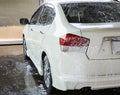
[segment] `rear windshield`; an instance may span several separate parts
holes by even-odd
[[[120,22],[120,3],[70,3],[68,4],[61,4],[63,10],[67,19],[70,23],[100,23],[115,22]]]

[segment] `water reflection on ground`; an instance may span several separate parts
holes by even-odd
[[[43,81],[41,81],[39,74],[38,75],[37,71],[33,65],[29,65],[31,64],[31,61],[29,60],[24,61],[22,56],[3,56],[5,57],[0,57],[0,95],[47,95],[47,94],[45,90],[42,85]],[[64,92],[55,90],[53,94],[51,95],[120,95],[120,90],[118,89],[110,89],[106,90],[90,91],[68,91]]]

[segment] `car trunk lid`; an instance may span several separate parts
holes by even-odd
[[[80,30],[82,34],[83,37],[86,37],[90,39],[90,43],[86,54],[87,55],[89,59],[116,59],[120,58],[120,23],[108,23],[104,24],[80,24],[82,25],[78,24],[72,24],[78,28],[80,28]]]

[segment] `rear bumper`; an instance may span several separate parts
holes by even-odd
[[[115,75],[120,75],[120,59],[116,59],[112,60],[114,59],[106,60],[91,60],[87,59],[86,55],[82,54],[74,53],[76,54],[65,55],[65,53],[62,57],[62,59],[61,59],[59,64],[60,64],[58,68],[60,71],[60,75],[66,75],[71,76],[75,77],[74,76],[84,77],[95,76],[93,77],[106,76],[104,77],[108,76]]]
[[[62,57],[57,60],[58,64],[59,64],[56,70],[54,68],[54,72],[53,73],[52,71],[53,77],[53,86],[61,90],[69,90],[80,89],[84,87],[91,87],[93,89],[100,89],[109,88],[120,87],[120,59],[111,60],[113,59],[107,60],[91,60],[87,59],[86,55],[76,52],[78,53],[74,53],[70,52],[72,53],[66,53],[62,54]],[[56,73],[55,71],[59,72],[60,73]]]
[[[58,82],[56,86],[55,84],[55,87],[61,90],[78,90],[85,87],[90,87],[92,90],[101,89],[109,88],[120,87],[120,76],[116,76],[106,77],[108,76],[104,77],[93,77],[89,78],[91,77],[87,78],[89,77],[84,78],[72,76],[59,76],[57,80]]]

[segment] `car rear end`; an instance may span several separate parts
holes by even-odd
[[[78,29],[79,29],[78,34],[73,32],[67,33],[59,38],[60,44],[61,53],[60,62],[60,76],[58,76],[57,80],[59,80],[57,87],[58,88],[62,90],[79,89],[83,88],[84,87],[90,87],[93,89],[102,89],[107,88],[120,87],[120,7],[120,3],[102,2],[87,3],[83,2],[85,3],[77,3],[61,4],[67,19],[70,24]]]

